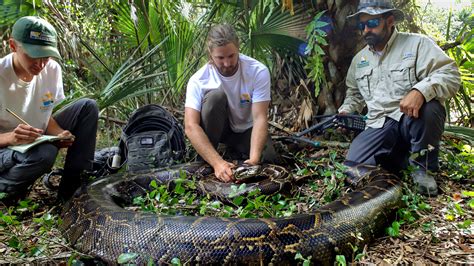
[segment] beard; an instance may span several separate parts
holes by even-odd
[[[229,77],[234,75],[237,72],[238,68],[238,64],[228,67],[217,67],[218,70],[221,75],[225,77]]]
[[[364,37],[364,39],[368,45],[372,47],[376,46],[384,41],[385,37],[384,39],[383,36],[378,35],[368,32]]]
[[[382,31],[378,34],[372,33],[374,32],[369,32],[365,35],[363,37],[369,46],[373,47],[377,46],[381,44],[385,44],[388,40],[390,35],[390,32],[386,24],[384,23]]]

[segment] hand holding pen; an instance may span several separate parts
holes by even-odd
[[[6,107],[6,111],[13,115],[16,118],[21,122],[13,131],[9,133],[10,135],[10,142],[9,140],[10,145],[15,145],[31,143],[43,134],[43,130],[41,129],[36,128],[32,126],[12,111]]]

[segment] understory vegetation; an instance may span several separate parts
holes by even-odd
[[[271,134],[278,143],[278,137],[298,132],[317,122],[316,115],[331,113],[332,108],[341,104],[337,87],[329,72],[333,69],[340,71],[337,76],[344,76],[349,63],[334,66],[333,58],[350,58],[346,50],[333,48],[338,39],[341,18],[337,15],[355,1],[295,1],[280,0],[240,1],[177,1],[169,0],[135,1],[3,0],[0,9],[0,36],[3,42],[0,55],[9,53],[7,42],[14,20],[25,15],[40,15],[49,20],[58,30],[63,72],[67,99],[61,106],[85,97],[96,99],[100,106],[100,120],[98,136],[98,148],[114,146],[120,137],[120,128],[134,110],[146,104],[162,104],[182,122],[184,97],[187,80],[207,59],[204,40],[211,24],[225,22],[235,25],[242,42],[242,52],[258,59],[269,67],[272,77],[272,101],[270,111]],[[358,246],[360,236],[355,234],[350,258],[339,255],[334,259],[339,266],[354,263],[412,264],[416,263],[433,264],[472,263],[474,259],[474,135],[473,94],[474,68],[472,60],[474,49],[474,16],[471,8],[445,10],[414,0],[393,1],[403,9],[409,19],[399,26],[399,30],[425,33],[435,40],[457,63],[462,75],[462,84],[456,96],[446,104],[449,119],[441,146],[440,171],[436,177],[442,194],[435,198],[425,198],[415,192],[407,172],[404,178],[403,207],[398,210],[393,221],[388,221],[384,234],[369,246]],[[264,196],[257,190],[247,195],[234,197],[230,203],[199,194],[194,177],[182,176],[172,188],[152,182],[147,193],[134,199],[129,209],[160,214],[251,218],[256,217],[283,217],[310,212],[338,198],[351,190],[345,183],[343,160],[351,137],[333,133],[319,137],[322,144],[319,148],[305,146],[293,148],[286,144],[279,145],[288,169],[295,179],[294,189]],[[39,179],[26,198],[11,206],[0,203],[0,264],[16,264],[65,263],[79,266],[87,256],[71,248],[59,231],[61,205],[57,203],[55,193],[45,189]],[[121,264],[133,264],[137,254],[123,253],[116,261]],[[311,258],[297,254],[294,259],[298,264],[309,265]],[[187,162],[195,158],[192,149],[188,144]],[[174,258],[172,265],[181,265],[186,263]],[[236,193],[246,185],[233,186]],[[356,40],[347,36],[353,47]],[[55,167],[61,168],[61,156]]]

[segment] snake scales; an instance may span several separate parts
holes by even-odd
[[[388,218],[399,205],[401,200],[401,185],[396,177],[379,169],[361,168],[370,179],[369,183],[361,188],[308,214],[297,215],[286,218],[251,218],[253,219],[179,216],[158,216],[154,214],[127,210],[119,206],[116,202],[129,201],[135,196],[140,195],[153,179],[166,182],[179,176],[180,169],[192,173],[199,171],[212,172],[211,168],[196,164],[187,164],[135,174],[118,174],[96,181],[76,192],[74,198],[65,205],[62,215],[63,222],[60,228],[64,235],[77,250],[103,260],[108,263],[115,264],[118,256],[123,253],[139,253],[136,263],[143,264],[152,259],[155,263],[170,262],[174,257],[191,264],[251,264],[291,262],[298,251],[305,257],[310,256],[315,263],[327,264],[334,260],[335,254],[351,254],[349,243],[355,243],[354,233],[359,233],[363,240],[357,244],[361,245],[370,242],[378,231],[388,222]]]

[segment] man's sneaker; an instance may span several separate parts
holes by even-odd
[[[436,196],[438,190],[436,182],[434,178],[434,177],[429,174],[424,170],[418,170],[410,174],[412,177],[414,182],[417,186],[418,192],[423,195],[428,196]]]

